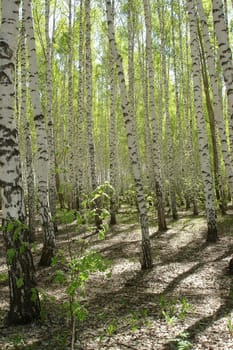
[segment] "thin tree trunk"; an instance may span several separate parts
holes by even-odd
[[[69,0],[68,3],[69,8],[68,27],[69,34],[68,37],[68,51],[69,49],[68,56],[68,135],[69,153],[68,160],[69,174],[71,186],[71,191],[69,194],[69,207],[74,209],[76,206],[76,195],[75,191],[76,187],[75,185],[74,162],[74,113],[73,98],[74,100],[73,91],[73,37],[72,4],[72,0]]]
[[[222,180],[219,163],[219,155],[217,142],[217,138],[215,120],[215,116],[210,95],[210,89],[205,58],[203,50],[203,44],[200,31],[198,30],[199,39],[201,48],[201,66],[203,82],[205,95],[210,127],[212,144],[213,150],[213,161],[214,177],[216,197],[219,203],[219,206],[223,215],[226,213],[226,202],[223,197],[222,184]]]
[[[149,98],[150,116],[152,127],[153,140],[152,138],[153,153],[152,162],[155,174],[155,187],[157,202],[158,226],[159,231],[166,231],[167,229],[166,221],[165,216],[164,203],[162,186],[161,175],[161,167],[159,139],[159,135],[158,120],[156,122],[155,99],[155,91],[154,84],[155,86],[154,75],[154,63],[153,59],[152,38],[151,18],[150,15],[151,12],[149,0],[143,0],[146,29],[146,52],[148,72],[149,84]]]
[[[23,123],[25,139],[26,147],[26,154],[27,188],[27,201],[28,211],[30,239],[31,241],[35,241],[35,192],[34,177],[33,162],[32,145],[31,136],[29,128],[29,123],[27,119],[27,81],[26,62],[25,31],[23,24],[22,23],[21,36],[21,116]]]
[[[83,135],[84,109],[84,51],[83,42],[84,30],[83,25],[84,27],[83,18],[83,0],[80,1],[79,24],[79,50],[78,48],[79,56],[79,61],[78,74],[79,78],[78,89],[78,118],[77,135],[78,141],[77,150],[78,148],[77,157],[78,155],[77,164],[78,166],[77,171],[78,175],[77,186],[77,199],[76,206],[79,211],[82,207],[83,183],[83,141],[82,143]]]
[[[26,30],[28,47],[28,55],[30,71],[29,83],[36,131],[37,143],[37,167],[38,189],[38,203],[41,222],[44,235],[44,239],[41,259],[39,264],[42,266],[48,266],[51,264],[51,260],[54,254],[55,244],[54,226],[52,221],[50,208],[48,200],[48,153],[47,138],[44,115],[42,110],[38,82],[38,76],[36,52],[33,22],[31,4],[30,0],[24,0],[23,7],[23,21]]]
[[[164,8],[164,3],[163,5],[159,3],[158,6],[158,12],[160,21],[161,45],[162,72],[163,87],[164,95],[164,106],[166,118],[166,124],[167,146],[168,169],[169,185],[169,190],[172,216],[174,220],[178,220],[178,215],[176,206],[175,183],[174,169],[173,158],[173,149],[172,134],[170,117],[169,108],[169,93],[168,89],[169,85],[169,66],[167,63],[167,59],[165,50],[166,50],[165,43],[166,45],[165,38],[166,35],[164,25],[165,27]]]
[[[220,57],[220,61],[222,69],[225,84],[226,88],[226,92],[228,103],[229,129],[231,150],[233,152],[233,71],[232,52],[229,44],[228,35],[228,29],[226,23],[226,18],[225,20],[223,5],[222,0],[213,0],[212,3],[213,16],[214,26],[219,48]]]
[[[206,130],[205,119],[203,113],[202,90],[202,85],[200,71],[200,64],[199,53],[198,38],[195,5],[192,0],[188,0],[187,3],[190,27],[190,42],[192,62],[193,76],[194,105],[195,109],[197,123],[198,137],[199,148],[201,165],[201,170],[204,187],[206,204],[206,211],[208,228],[207,241],[211,242],[215,242],[217,238],[216,213],[214,205],[213,189],[210,163],[208,145]]]
[[[135,186],[137,197],[137,201],[140,219],[141,226],[142,240],[142,258],[141,265],[142,269],[150,269],[152,266],[152,258],[150,241],[149,236],[149,230],[147,212],[146,204],[144,196],[144,192],[141,177],[141,171],[139,163],[137,145],[135,135],[133,132],[132,115],[130,115],[129,104],[126,88],[125,78],[122,61],[122,58],[118,51],[116,43],[113,19],[112,6],[110,0],[106,0],[106,8],[108,28],[109,43],[110,49],[112,53],[116,64],[120,88],[122,108],[125,124],[128,144],[128,148],[134,176]]]
[[[50,41],[49,32],[50,4],[50,0],[45,0],[45,23],[46,45],[46,72],[47,94],[47,106],[48,130],[48,140],[49,162],[49,201],[51,212],[53,219],[55,219],[56,209],[56,178],[55,157],[54,134],[53,126],[52,109],[52,63],[53,55],[52,44]],[[52,38],[53,42],[54,30],[54,25],[53,23]],[[57,232],[57,226],[54,220],[54,228]],[[56,2],[55,0],[54,8],[56,8]],[[55,12],[54,17],[55,19]]]
[[[227,140],[226,129],[224,121],[223,111],[218,86],[218,77],[215,68],[215,63],[214,59],[213,50],[211,47],[209,34],[208,29],[207,20],[203,8],[201,0],[197,0],[197,6],[201,24],[203,38],[204,40],[203,44],[203,48],[205,53],[207,64],[213,96],[213,101],[214,113],[220,139],[221,143],[221,149],[222,155],[226,170],[229,185],[230,187],[232,197],[233,195],[233,170],[231,157],[229,152]]]
[[[110,183],[112,187],[116,190],[111,194],[110,203],[110,224],[114,226],[117,222],[116,220],[117,202],[116,188],[117,182],[117,160],[116,137],[116,110],[117,90],[117,86],[115,70],[115,65],[114,58],[112,52],[110,52],[109,68],[110,72],[110,116],[109,137],[110,159]],[[114,1],[113,3],[113,10],[114,8]]]
[[[90,15],[91,13],[90,0],[85,0],[86,30],[85,35],[86,33],[86,86],[87,98],[86,102],[87,106],[87,134],[89,162],[91,178],[91,187],[93,192],[97,186],[96,163],[96,154],[93,133],[93,117],[92,112],[93,105],[92,101],[93,97],[92,95],[93,91],[92,86],[92,62],[91,39],[91,22]],[[94,203],[95,203],[95,209],[96,213],[95,218],[95,223],[97,231],[99,231],[101,227],[102,223],[102,219],[100,217],[101,212],[100,203],[100,199],[96,199]]]

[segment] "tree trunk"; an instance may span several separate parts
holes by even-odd
[[[158,3],[158,10],[160,26],[161,44],[161,49],[162,71],[162,77],[164,97],[162,93],[161,95],[163,98],[160,100],[164,101],[164,107],[166,118],[166,125],[167,147],[167,153],[168,163],[167,165],[169,181],[169,190],[171,206],[172,218],[176,221],[178,218],[177,208],[176,205],[175,184],[175,180],[173,158],[173,146],[171,125],[169,109],[169,93],[168,89],[169,83],[169,74],[166,72],[170,70],[169,69],[167,62],[166,49],[165,45],[166,43],[165,38],[166,40],[166,35],[164,25],[165,27],[164,10],[164,4]]]
[[[112,53],[116,64],[120,88],[122,108],[125,124],[128,144],[128,148],[133,172],[137,197],[137,202],[139,213],[141,226],[142,240],[142,256],[141,265],[142,269],[148,269],[152,268],[152,258],[150,242],[149,237],[149,230],[146,205],[141,177],[141,172],[138,155],[137,144],[135,135],[133,131],[132,115],[130,115],[129,106],[129,102],[126,89],[125,77],[122,62],[122,58],[118,51],[115,38],[115,34],[114,29],[112,8],[110,0],[106,0],[106,7],[108,30],[109,42],[110,50]]]
[[[206,210],[208,230],[207,237],[207,242],[216,242],[217,238],[218,238],[217,234],[216,215],[214,204],[213,191],[212,179],[209,155],[208,144],[206,130],[205,119],[203,113],[202,90],[202,85],[200,71],[200,64],[199,53],[198,36],[197,27],[195,6],[192,0],[188,0],[187,3],[190,27],[190,45],[191,49],[193,81],[194,103],[195,110],[197,123],[198,137],[199,148],[201,165],[201,171],[205,194]]]
[[[22,23],[21,38],[21,116],[23,123],[25,139],[26,147],[26,161],[27,183],[27,202],[29,223],[30,241],[35,241],[35,194],[34,175],[33,162],[32,145],[31,136],[29,128],[29,123],[27,119],[27,91],[26,54],[25,39],[26,41],[25,33],[25,29]]]
[[[91,180],[91,188],[93,192],[97,187],[96,162],[96,154],[94,141],[93,134],[93,120],[92,109],[93,103],[92,99],[93,99],[92,95],[93,91],[92,86],[92,62],[91,39],[91,24],[90,15],[91,9],[90,4],[90,0],[85,0],[86,30],[85,35],[86,33],[86,89],[87,97],[86,101],[87,107],[87,131],[89,163],[90,168]],[[95,219],[95,223],[97,231],[101,230],[102,221],[99,214],[101,213],[100,200],[97,198],[94,202],[96,212]]]
[[[36,289],[35,274],[32,257],[28,242],[29,234],[24,224],[25,220],[24,213],[22,178],[17,132],[14,117],[14,103],[15,94],[14,90],[15,70],[15,63],[17,42],[19,7],[20,1],[11,1],[11,11],[9,11],[9,1],[2,0],[2,6],[0,40],[0,143],[0,162],[1,166],[0,179],[0,186],[2,190],[3,230],[3,235],[6,248],[10,295],[10,309],[6,318],[7,325],[23,324],[40,317],[40,305],[38,293]]]
[[[143,0],[144,8],[144,12],[146,28],[146,54],[148,71],[149,85],[149,99],[150,115],[152,127],[152,132],[153,136],[152,141],[153,153],[152,162],[155,175],[155,187],[157,202],[158,226],[159,231],[163,232],[167,230],[167,227],[165,217],[164,203],[162,186],[161,175],[161,161],[160,157],[159,134],[158,121],[156,120],[155,101],[155,93],[154,84],[155,86],[154,77],[154,65],[152,43],[152,36],[151,19],[150,15],[151,13],[150,4],[149,0]]]
[[[30,0],[24,0],[23,7],[23,19],[27,36],[29,65],[30,69],[29,83],[33,109],[37,140],[37,166],[38,188],[38,200],[39,210],[43,233],[44,233],[44,241],[40,263],[41,266],[48,266],[51,264],[51,260],[54,254],[55,244],[54,226],[52,220],[50,208],[48,200],[48,153],[47,138],[44,115],[42,110],[38,82],[38,76],[36,52],[33,22],[31,4]]]
[[[228,103],[229,128],[229,130],[231,147],[231,151],[233,151],[233,69],[232,54],[231,49],[229,44],[228,33],[228,29],[226,23],[226,18],[225,20],[223,5],[222,0],[213,0],[212,3],[213,18],[215,31],[218,43],[220,56],[220,61],[222,69],[225,84],[226,88],[226,92]]]
[[[117,159],[116,136],[116,110],[117,90],[116,88],[117,84],[116,79],[114,58],[112,52],[110,52],[109,68],[110,74],[110,116],[109,137],[110,159],[110,183],[112,187],[116,190],[111,194],[110,203],[110,225],[115,225],[117,222],[116,218],[117,204],[117,196],[116,192],[117,188]]]
[[[46,75],[47,95],[46,108],[48,123],[48,141],[49,163],[49,201],[51,213],[54,221],[54,227],[55,233],[57,230],[57,226],[55,222],[56,206],[56,177],[55,156],[54,133],[53,127],[52,108],[52,64],[53,54],[52,45],[54,34],[54,23],[52,30],[52,38],[50,42],[49,32],[50,28],[49,26],[50,10],[50,0],[45,0],[45,23],[46,45]],[[55,1],[54,8],[56,8],[56,0]],[[54,14],[54,20],[55,18],[55,12]]]
[[[222,155],[226,170],[228,181],[230,188],[232,196],[233,196],[233,170],[231,157],[229,152],[225,124],[221,100],[219,93],[218,86],[218,77],[215,68],[215,62],[213,52],[210,41],[210,38],[208,30],[207,20],[203,8],[201,0],[197,0],[197,6],[200,19],[201,26],[203,38],[203,50],[205,53],[207,64],[210,80],[211,87],[213,95],[213,101],[214,113],[220,139],[221,143],[221,149]]]

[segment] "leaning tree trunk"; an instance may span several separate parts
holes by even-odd
[[[194,104],[197,122],[198,138],[200,156],[201,168],[202,179],[204,184],[205,198],[206,202],[206,211],[208,228],[207,241],[211,242],[215,242],[217,238],[216,213],[214,205],[213,188],[211,170],[209,155],[207,136],[206,129],[205,120],[203,112],[202,89],[202,85],[200,69],[199,47],[195,5],[192,0],[188,0],[187,5],[189,18],[190,30],[190,42],[192,62],[193,82],[194,100]]]
[[[201,67],[203,82],[204,89],[206,101],[206,105],[208,113],[208,118],[210,127],[212,144],[213,164],[214,178],[216,198],[219,203],[219,206],[223,215],[226,213],[226,204],[227,204],[223,189],[223,181],[221,173],[220,164],[219,154],[217,140],[216,119],[210,95],[210,90],[208,77],[205,56],[203,50],[203,44],[201,34],[198,27],[198,32],[200,44],[200,49]]]
[[[233,196],[233,173],[232,160],[229,152],[226,131],[221,100],[219,95],[218,84],[218,79],[215,68],[215,63],[213,54],[213,50],[211,46],[209,33],[208,28],[207,19],[205,15],[201,0],[197,0],[197,7],[200,20],[203,38],[203,46],[206,58],[210,80],[213,96],[213,101],[214,113],[216,120],[216,122],[221,143],[221,151],[225,166],[229,185],[230,189],[232,198]]]
[[[141,167],[140,169],[138,154],[136,138],[133,129],[132,116],[129,111],[129,103],[126,88],[125,78],[122,61],[122,58],[118,51],[116,43],[113,19],[113,11],[110,0],[106,0],[106,7],[108,30],[109,43],[110,51],[114,58],[117,69],[118,76],[121,96],[121,101],[126,130],[128,146],[129,153],[133,171],[135,186],[137,197],[137,201],[139,212],[141,226],[142,238],[142,258],[141,265],[142,269],[150,269],[152,266],[152,258],[150,241],[149,236],[149,230],[147,212],[146,204],[144,194],[143,186],[141,178]]]
[[[226,88],[226,92],[228,103],[229,129],[231,150],[233,152],[233,70],[232,53],[229,42],[228,34],[228,30],[224,13],[223,5],[222,0],[213,0],[212,3],[213,17],[214,27],[218,43],[220,56],[220,61],[222,68],[223,75]]]
[[[40,217],[44,236],[44,243],[42,251],[42,255],[40,261],[40,266],[48,266],[51,264],[51,260],[54,254],[55,246],[54,226],[52,220],[50,208],[48,200],[48,154],[47,137],[44,116],[41,105],[38,81],[38,73],[36,61],[37,62],[32,13],[31,4],[30,0],[24,0],[23,7],[23,21],[25,26],[27,37],[29,66],[30,72],[29,83],[36,131],[37,143],[37,152],[38,156],[37,163],[38,191],[38,200]]]
[[[1,166],[0,179],[0,186],[2,190],[3,235],[6,247],[10,294],[10,309],[6,318],[7,324],[23,324],[40,317],[40,306],[38,294],[36,289],[35,274],[32,257],[28,241],[29,236],[28,231],[24,224],[25,220],[23,199],[22,176],[18,142],[18,138],[14,116],[14,112],[15,94],[14,90],[15,70],[15,62],[17,42],[19,7],[20,1],[12,1],[9,8],[9,1],[2,0],[2,5],[0,39],[0,142],[0,162]]]

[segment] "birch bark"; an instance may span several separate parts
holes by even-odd
[[[152,266],[152,261],[151,248],[149,236],[149,230],[147,212],[146,204],[144,196],[144,192],[141,177],[141,170],[139,162],[136,138],[133,132],[133,125],[132,120],[133,116],[130,114],[128,97],[126,87],[124,71],[122,62],[122,58],[118,51],[116,43],[113,19],[112,5],[110,0],[106,0],[106,9],[108,29],[108,33],[110,50],[112,53],[116,64],[120,88],[121,96],[122,111],[124,118],[127,137],[128,144],[128,148],[134,176],[135,186],[137,197],[137,201],[140,219],[141,226],[142,240],[142,258],[141,265],[142,269],[150,269]]]
[[[14,91],[15,75],[15,67],[17,43],[19,8],[20,1],[12,1],[9,7],[9,1],[2,0],[2,6],[0,36],[0,163],[1,167],[0,178],[0,183],[2,198],[3,234],[7,255],[8,276],[10,295],[10,308],[6,318],[6,323],[10,325],[26,323],[40,317],[40,306],[38,294],[36,289],[35,272],[31,253],[28,242],[29,234],[24,224],[25,220],[22,181],[22,176],[18,143],[18,138],[14,116],[15,90]]]
[[[190,32],[190,42],[192,62],[193,83],[194,97],[194,104],[197,122],[198,138],[200,156],[201,166],[201,171],[205,194],[206,210],[208,229],[207,237],[207,241],[215,242],[217,239],[216,213],[214,205],[213,188],[211,171],[207,138],[205,120],[203,113],[202,88],[200,65],[199,50],[198,38],[195,3],[191,0],[187,0],[187,6],[189,18]]]
[[[55,244],[54,226],[52,220],[48,196],[48,153],[47,136],[45,124],[44,114],[42,110],[39,91],[37,62],[33,22],[31,4],[31,0],[24,0],[23,5],[23,15],[25,28],[27,36],[28,51],[28,55],[30,70],[29,82],[31,98],[34,116],[34,121],[36,130],[37,146],[37,167],[38,189],[38,199],[39,211],[44,237],[44,241],[40,263],[41,266],[49,266],[52,258],[54,254]]]
[[[155,176],[155,187],[157,202],[158,224],[159,231],[166,231],[167,227],[165,218],[164,203],[162,186],[161,173],[161,161],[160,157],[159,134],[158,120],[156,120],[155,99],[155,90],[154,86],[155,84],[154,63],[153,59],[152,38],[152,33],[151,20],[150,13],[151,15],[150,0],[143,0],[145,21],[146,29],[146,55],[148,71],[149,89],[149,110],[152,127],[152,133],[153,161],[153,165]]]

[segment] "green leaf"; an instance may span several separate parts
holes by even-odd
[[[8,279],[8,275],[5,273],[1,273],[0,276],[0,281],[3,282],[7,281]]]
[[[30,298],[32,302],[35,302],[37,300],[38,296],[38,294],[36,288],[31,288],[31,298]]]
[[[63,270],[57,270],[56,273],[54,280],[55,283],[63,284],[66,280],[66,278],[65,274]]]
[[[75,317],[80,321],[84,321],[87,316],[88,313],[85,307],[83,306],[78,302],[74,302],[72,305],[72,312]]]
[[[53,258],[52,256],[51,262],[51,266],[56,266],[58,263],[59,258],[56,254]]]
[[[19,249],[20,254],[23,254],[25,252],[27,247],[28,247],[28,242],[22,242],[22,243]]]
[[[9,248],[7,251],[7,260],[8,264],[12,264],[13,260],[15,256],[16,252],[14,248]]]
[[[21,288],[24,284],[23,278],[21,277],[16,280],[16,284],[17,288]]]
[[[7,229],[6,227],[7,231],[8,232],[12,232],[15,226],[15,222],[14,221],[10,221],[7,225]]]

